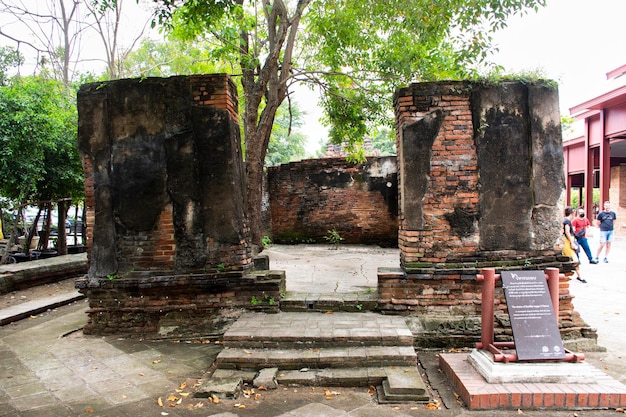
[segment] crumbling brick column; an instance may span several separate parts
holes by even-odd
[[[79,143],[85,174],[89,269],[88,276],[76,285],[90,300],[90,322],[84,329],[88,333],[162,334],[211,328],[222,322],[221,313],[229,308],[248,307],[253,297],[279,300],[285,274],[274,274],[271,278],[248,274],[253,268],[249,231],[245,209],[245,182],[238,120],[236,87],[227,75],[198,75],[163,78],[129,79],[83,85],[78,94],[79,126]]]
[[[416,316],[421,330],[418,344],[430,346],[467,346],[468,340],[477,340],[482,300],[480,286],[476,278],[481,268],[494,268],[498,271],[526,269],[544,270],[548,267],[559,267],[562,272],[571,272],[572,264],[569,258],[561,256],[560,236],[565,187],[560,119],[557,88],[547,82],[511,82],[493,84],[468,82],[419,83],[398,90],[394,97],[398,154],[400,268],[379,270],[378,281],[379,308],[384,311]],[[562,334],[568,338],[595,338],[595,334],[574,311],[568,282],[566,277],[560,283],[560,322]],[[496,336],[500,338],[512,337],[503,293],[499,287],[496,292]]]

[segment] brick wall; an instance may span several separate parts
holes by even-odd
[[[397,242],[397,174],[395,157],[369,157],[365,163],[354,164],[348,162],[343,158],[326,158],[300,161],[268,168],[268,196],[272,239],[278,243],[295,243],[313,241],[324,243],[329,230],[335,229],[344,239],[343,243],[378,244],[385,246],[395,246]]]
[[[236,315],[242,308],[276,310],[278,305],[265,300],[278,300],[284,289],[284,273],[254,273],[244,201],[245,182],[238,122],[236,87],[225,74],[200,76],[119,80],[82,86],[78,95],[79,123],[79,143],[85,175],[89,267],[88,276],[76,283],[79,290],[90,298],[89,322],[85,329],[88,334],[124,334],[151,337],[198,334],[207,329],[218,329],[225,319],[224,315]]]
[[[397,126],[396,133],[401,136],[404,127],[426,112],[438,110],[437,117],[440,118],[441,128],[434,132],[432,146],[411,143],[406,146],[416,146],[421,153],[430,152],[430,162],[428,184],[417,184],[414,171],[406,164],[400,164],[402,187],[427,187],[419,203],[424,209],[420,212],[415,212],[412,206],[418,203],[407,198],[401,202],[400,226],[398,244],[401,250],[402,263],[423,262],[444,262],[452,252],[462,258],[478,252],[478,238],[463,238],[451,231],[452,224],[445,216],[455,209],[472,215],[478,212],[478,179],[477,156],[473,138],[472,117],[467,89],[456,89],[457,85],[442,84],[440,89],[435,94],[418,98],[414,95],[398,95],[395,101]],[[401,145],[403,138],[398,137],[399,147],[405,157],[408,150]],[[452,94],[448,91],[461,91],[462,93]],[[410,217],[421,217],[416,219]]]
[[[416,322],[417,345],[430,347],[463,346],[480,338],[481,286],[476,277],[482,268],[495,268],[497,273],[503,270],[544,270],[548,267],[556,267],[569,276],[573,267],[571,260],[560,255],[559,239],[565,183],[562,171],[563,159],[557,91],[548,85],[507,82],[497,85],[476,84],[467,82],[417,83],[397,91],[394,98],[398,155],[400,208],[398,240],[402,268],[379,269],[378,280],[379,309],[386,312],[413,316]],[[560,281],[560,323],[562,336],[571,343],[587,340],[594,344],[597,337],[574,310],[567,277]],[[509,341],[512,335],[501,286],[496,294],[496,338]]]
[[[562,172],[563,160],[557,90],[547,85],[509,82],[498,85],[487,85],[464,82],[417,83],[397,91],[394,99],[398,152],[400,211],[399,243],[402,265],[409,268],[423,263],[462,262],[491,258],[504,259],[520,257],[549,256],[558,250],[564,183]]]

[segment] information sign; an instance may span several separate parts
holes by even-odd
[[[565,359],[565,352],[554,312],[544,272],[540,271],[501,271],[501,277],[512,328],[518,360],[540,360]]]

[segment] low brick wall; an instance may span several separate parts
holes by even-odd
[[[66,255],[31,261],[23,263],[0,265],[0,295],[15,291],[27,289],[36,286],[61,281],[72,277],[84,275],[87,271],[87,257],[85,253],[80,254]]]
[[[208,337],[221,335],[228,324],[237,319],[244,310],[278,312],[281,295],[285,293],[285,271],[260,271],[243,274],[236,272],[205,274],[166,275],[135,273],[120,279],[90,279],[86,277],[75,284],[80,292],[89,296],[89,320],[84,329],[84,334],[99,335],[113,334],[145,338]]]
[[[482,268],[497,267],[499,272],[503,266],[491,263],[483,263],[472,265],[458,265],[455,270],[444,264],[434,264],[428,268],[416,269],[409,273],[400,268],[380,268],[378,275],[378,308],[382,313],[406,315],[409,322],[413,323],[412,328],[415,338],[415,345],[424,348],[469,347],[480,340],[481,330],[482,284],[476,279]],[[531,260],[520,260],[518,265],[511,261],[507,262],[509,270],[544,270],[549,267],[556,267],[565,272],[560,281],[559,288],[559,328],[566,346],[574,351],[583,346],[585,350],[597,350],[597,333],[585,323],[574,309],[573,298],[569,290],[569,280],[573,266],[569,258],[560,256]],[[512,335],[507,306],[501,284],[497,282],[495,294],[494,335],[496,341],[512,341]]]
[[[384,246],[397,246],[398,231],[397,180],[396,157],[369,157],[366,162],[356,164],[347,162],[345,158],[330,158],[306,160],[268,168],[268,195],[272,240],[278,243],[324,242],[329,230],[336,230],[344,240],[343,243],[376,244]]]

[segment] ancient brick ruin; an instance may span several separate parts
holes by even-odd
[[[509,82],[496,85],[462,82],[413,84],[395,94],[398,158],[369,158],[365,164],[351,164],[335,159],[319,159],[275,167],[268,170],[269,220],[276,241],[321,240],[329,229],[337,229],[348,242],[398,244],[400,251],[399,268],[379,270],[377,311],[411,316],[417,346],[467,346],[480,337],[481,293],[476,276],[484,266],[500,269],[542,269],[555,266],[568,273],[573,264],[560,255],[559,241],[564,179],[557,91],[547,84]],[[76,285],[89,297],[90,309],[86,333],[140,335],[144,337],[217,334],[244,309],[278,311],[284,291],[284,271],[255,271],[244,208],[244,178],[237,113],[236,89],[226,75],[123,80],[84,85],[79,92],[79,143],[86,175],[87,221],[93,232],[89,234],[90,273]],[[573,309],[566,278],[560,284],[560,325],[565,341],[594,340],[595,335]],[[497,337],[510,337],[511,333],[502,291],[496,298]]]
[[[93,227],[88,242],[90,266],[88,276],[77,285],[90,299],[89,321],[85,333],[126,333],[146,336],[176,334],[189,330],[193,333],[218,333],[227,310],[240,307],[276,309],[276,306],[250,305],[251,297],[279,299],[284,283],[284,273],[251,273],[253,263],[244,208],[244,175],[237,115],[237,98],[235,86],[226,75],[200,76],[122,80],[83,85],[78,93],[79,123],[79,142],[85,173],[87,223]]]
[[[571,270],[570,259],[560,255],[559,241],[564,191],[563,160],[557,90],[546,83],[505,82],[495,85],[464,82],[417,83],[397,91],[394,99],[398,153],[400,209],[399,247],[401,268],[380,270],[378,280],[379,307],[381,311],[412,315],[418,317],[418,344],[433,346],[467,345],[467,339],[480,330],[481,291],[476,276],[482,268],[544,270],[548,267],[557,267],[566,272]],[[567,278],[563,278],[560,287],[560,324],[564,338],[573,341],[596,337],[573,309]],[[497,336],[510,337],[506,305],[500,288],[496,302]]]
[[[268,191],[270,227],[273,241],[277,243],[299,243],[312,241],[323,242],[329,230],[336,230],[344,239],[343,243],[376,244],[387,247],[397,246],[398,231],[397,180],[396,157],[370,157],[363,163],[350,163],[344,158],[329,158],[306,160],[268,168]]]

